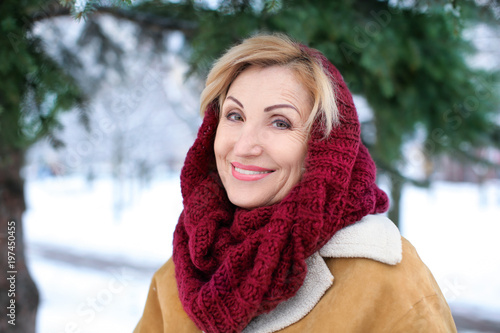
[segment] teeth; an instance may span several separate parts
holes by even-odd
[[[253,175],[269,173],[272,171],[254,171],[246,170],[235,167],[235,170],[240,173],[243,174],[249,175]]]

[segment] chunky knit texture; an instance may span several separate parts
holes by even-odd
[[[230,203],[216,171],[213,146],[218,120],[218,103],[212,103],[207,109],[196,140],[187,155],[181,175],[181,185],[184,208],[175,231],[173,256],[180,299],[186,312],[201,330],[207,333],[241,332],[256,315],[273,310],[277,305],[293,296],[302,284],[307,272],[306,259],[321,248],[337,231],[369,214],[385,212],[388,207],[388,197],[375,184],[375,165],[367,150],[360,142],[360,126],[351,95],[337,69],[318,51],[302,48],[322,61],[325,72],[329,73],[336,87],[337,105],[341,113],[340,123],[325,140],[319,120],[314,124],[308,145],[308,151],[305,162],[306,170],[301,180],[281,202],[274,205],[247,210],[236,207]]]

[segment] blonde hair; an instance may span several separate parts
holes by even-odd
[[[320,117],[324,125],[325,136],[329,134],[334,126],[338,123],[339,113],[335,98],[334,84],[328,73],[324,70],[320,60],[302,50],[299,44],[282,34],[275,34],[271,35],[259,35],[246,39],[241,43],[229,49],[214,65],[208,75],[205,87],[201,95],[200,113],[203,115],[208,105],[217,100],[221,108],[230,85],[240,73],[250,66],[266,67],[275,66],[284,66],[290,68],[299,80],[309,91],[313,101],[313,107],[306,124],[309,129],[316,118]]]

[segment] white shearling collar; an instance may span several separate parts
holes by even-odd
[[[310,312],[319,301],[326,291],[333,283],[334,278],[322,257],[335,258],[367,258],[391,265],[395,265],[402,260],[402,245],[401,236],[398,229],[391,220],[381,215],[368,215],[356,223],[338,231],[325,246],[306,260],[308,271],[303,284],[294,297],[280,304],[272,312],[255,317],[243,331],[243,333],[269,333],[277,331],[289,326],[298,321]]]
[[[394,265],[400,262],[402,258],[402,245],[400,232],[393,222],[386,217],[381,215],[368,215],[355,224],[346,227],[338,231],[331,239],[319,252],[322,257],[339,258],[366,258],[375,260],[390,265]]]

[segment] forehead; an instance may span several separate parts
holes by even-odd
[[[238,94],[235,97],[245,98],[246,97],[253,102],[257,102],[254,96],[258,95],[261,98],[279,99],[283,98],[294,104],[301,104],[309,106],[311,102],[311,96],[304,84],[300,80],[299,76],[295,74],[293,70],[285,66],[276,66],[267,67],[251,66],[242,71],[230,85],[227,95]]]
[[[289,68],[285,66],[281,66],[277,65],[263,67],[255,65],[250,65],[252,66],[247,67],[238,74],[231,84],[230,88],[240,81],[244,81],[248,84],[248,81],[257,80],[274,81],[291,81],[297,84],[301,84],[301,83],[297,75]]]

